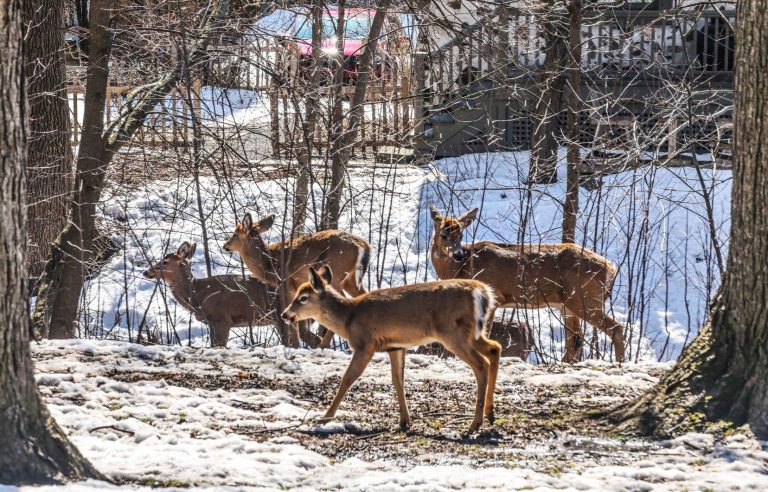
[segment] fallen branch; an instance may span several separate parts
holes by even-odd
[[[99,430],[111,429],[112,430],[125,433],[131,436],[135,436],[135,432],[128,430],[119,428],[114,425],[107,425],[103,426],[100,426],[93,428],[89,430],[89,434]]]

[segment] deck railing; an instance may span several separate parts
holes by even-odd
[[[734,63],[734,37],[735,11],[678,9],[670,11],[641,11],[607,9],[584,11],[582,30],[582,67],[586,81],[592,78],[630,78],[677,79],[685,77],[704,78],[732,78]],[[464,95],[487,87],[476,83],[483,80],[493,81],[496,86],[507,85],[535,77],[542,69],[546,58],[541,23],[542,14],[536,10],[501,6],[472,25],[466,27],[451,40],[427,54],[428,70],[423,87],[427,105],[440,108],[457,95]],[[567,30],[567,17],[564,11],[556,14]]]

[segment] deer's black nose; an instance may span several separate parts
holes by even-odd
[[[458,261],[462,261],[464,258],[464,251],[461,249],[456,249],[458,250],[454,250],[453,255],[454,260]]]

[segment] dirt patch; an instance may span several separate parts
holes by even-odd
[[[368,461],[382,460],[406,468],[422,465],[474,463],[478,466],[529,466],[533,469],[555,474],[583,463],[625,464],[641,458],[658,447],[650,442],[618,440],[604,421],[591,415],[635,398],[640,392],[624,386],[600,385],[556,385],[509,383],[500,385],[496,393],[497,419],[494,426],[484,425],[481,434],[468,437],[462,436],[471,419],[476,388],[473,382],[422,381],[405,383],[413,421],[413,428],[407,432],[399,432],[397,404],[392,385],[368,382],[364,376],[350,391],[342,404],[345,419],[353,421],[343,429],[329,431],[310,422],[265,431],[263,427],[229,425],[226,430],[261,441],[288,435],[305,447],[335,460],[344,460],[352,457]],[[306,402],[319,409],[330,404],[339,382],[338,375],[313,383],[286,377],[271,378],[245,371],[233,376],[221,375],[201,375],[178,372],[150,373],[112,370],[104,375],[118,381],[129,382],[164,379],[168,384],[194,389],[231,390],[260,388],[287,391],[293,398]],[[231,405],[256,412],[261,409],[252,403],[234,401]],[[567,370],[562,365],[541,368],[551,375],[564,374]]]

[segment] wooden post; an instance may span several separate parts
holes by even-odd
[[[202,121],[202,81],[200,77],[196,77],[193,82],[193,98],[192,96],[194,116],[193,116],[198,122]]]
[[[279,156],[280,146],[279,106],[278,81],[277,75],[272,75],[270,83],[270,105],[271,127],[272,154],[275,158]],[[280,51],[276,50],[275,59],[275,74],[280,73],[281,61],[281,55]]]
[[[400,72],[399,101],[402,106],[401,110],[402,118],[401,131],[400,138],[405,138],[409,134],[410,112],[410,81],[411,71],[410,73],[405,65]]]
[[[363,116],[362,121],[360,127],[360,132],[361,150],[362,158],[367,158],[366,135],[366,125],[368,124],[367,120],[365,116],[365,106],[363,106]],[[370,97],[367,93],[366,100]]]
[[[416,52],[414,55],[414,73],[415,85],[413,93],[414,120],[414,130],[417,135],[423,134],[424,130],[425,88],[426,52]]]
[[[673,158],[676,153],[678,149],[678,145],[677,132],[675,131],[678,120],[675,118],[669,118],[667,123],[668,139],[668,158]]]
[[[393,64],[393,68],[392,77],[387,96],[390,105],[393,109],[393,134],[395,139],[399,139],[401,127],[400,126],[400,108],[397,89],[399,85],[398,82],[399,72],[398,74],[397,64]]]
[[[381,101],[382,123],[382,131],[384,138],[381,140],[388,141],[390,132],[389,123],[388,107],[387,102],[385,85],[385,81],[384,77],[381,77],[380,88],[381,93],[379,99]]]

